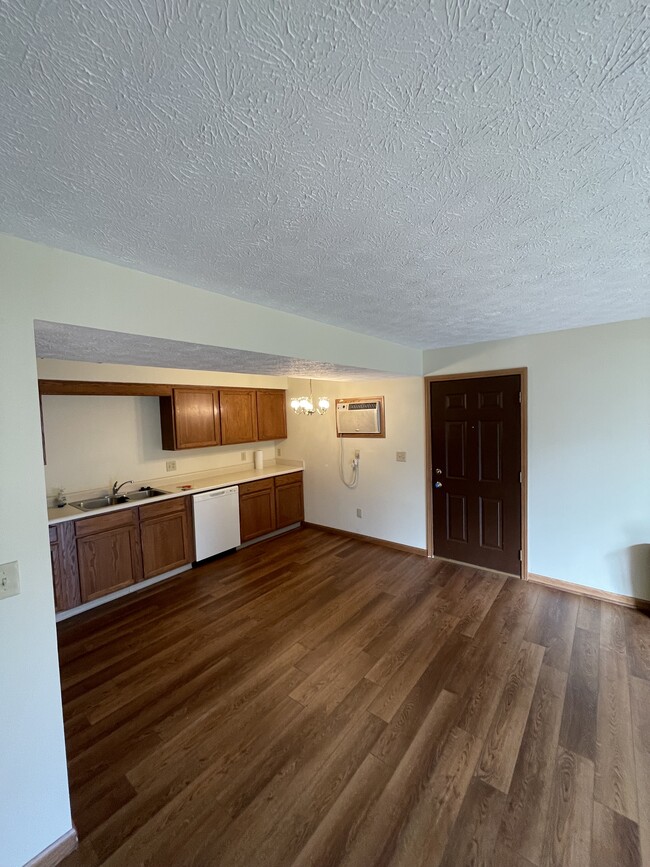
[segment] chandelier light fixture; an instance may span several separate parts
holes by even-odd
[[[291,408],[295,414],[302,414],[310,416],[317,412],[321,416],[329,409],[330,405],[329,399],[323,396],[317,398],[315,402],[312,393],[312,382],[310,378],[309,395],[295,398],[290,401]]]

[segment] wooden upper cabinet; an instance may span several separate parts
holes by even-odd
[[[274,390],[260,390],[256,391],[257,408],[258,440],[265,441],[279,439],[285,439],[287,435],[286,406],[286,392]]]
[[[286,394],[284,390],[264,389],[193,387],[172,387],[170,395],[160,396],[162,447],[166,450],[186,449],[283,439],[287,437],[286,410]]]
[[[258,431],[256,405],[256,392],[252,389],[233,389],[219,391],[219,401],[221,420],[221,443],[225,445],[238,443],[255,442],[258,438]]]
[[[171,397],[161,397],[160,401],[163,449],[174,450],[214,446],[221,444],[219,417],[218,390],[207,388],[189,388],[173,388]]]

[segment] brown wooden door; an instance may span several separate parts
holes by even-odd
[[[275,478],[275,498],[276,528],[281,528],[302,521],[304,517],[302,473],[293,473]]]
[[[189,497],[184,497],[146,505],[140,508],[140,524],[143,570],[143,576],[146,579],[193,562],[193,547],[190,528],[191,524]]]
[[[271,532],[276,529],[275,507],[275,490],[272,478],[248,483],[239,486],[240,529],[241,541],[244,542]]]
[[[175,448],[180,449],[215,446],[220,444],[218,391],[209,389],[178,388],[173,390],[174,423],[175,437]]]
[[[431,406],[434,555],[512,574],[519,574],[521,541],[521,377],[517,374],[430,382]]]
[[[67,522],[49,528],[55,603],[55,611],[62,611],[79,606],[81,601],[74,522]]]
[[[137,509],[130,509],[76,521],[76,539],[81,597],[84,603],[128,586],[142,580],[142,564]]]
[[[256,394],[254,390],[246,389],[233,389],[219,392],[219,399],[221,418],[221,441],[223,445],[254,442],[257,440],[257,423]]]
[[[256,395],[257,405],[258,440],[265,441],[279,439],[285,439],[287,435],[286,408],[286,392],[273,390],[258,390]]]

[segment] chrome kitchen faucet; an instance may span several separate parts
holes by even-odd
[[[112,490],[112,495],[113,497],[117,496],[117,494],[120,488],[127,484],[133,484],[133,480],[128,480],[118,485],[117,481],[114,482]]]

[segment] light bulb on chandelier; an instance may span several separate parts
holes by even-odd
[[[312,382],[310,378],[310,386],[309,395],[295,398],[290,401],[290,406],[295,414],[302,414],[310,416],[317,413],[322,416],[330,407],[330,403],[328,398],[323,396],[317,398],[315,403],[312,394]]]

